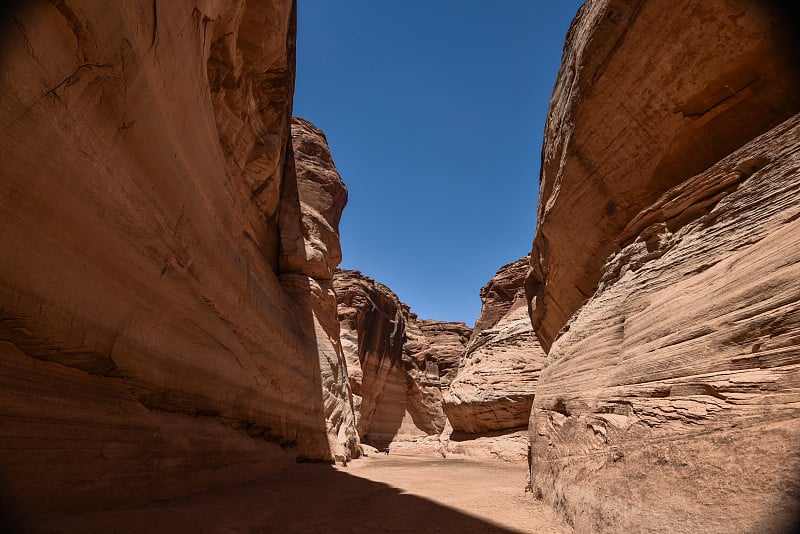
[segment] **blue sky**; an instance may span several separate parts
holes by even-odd
[[[315,123],[326,133],[335,163],[350,192],[340,227],[344,268],[357,269],[388,286],[422,318],[474,323],[480,311],[479,290],[501,266],[528,254],[534,236],[540,154],[545,117],[568,26],[582,1],[543,2],[527,0],[405,0],[397,3],[372,0],[299,0],[297,73],[294,114]]]

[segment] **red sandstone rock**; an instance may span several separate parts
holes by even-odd
[[[414,366],[438,376],[440,380],[442,389],[446,389],[456,374],[460,360],[472,331],[464,322],[447,322],[434,320],[420,319],[413,313],[409,313],[409,322],[406,330],[407,340],[404,346],[404,352],[408,360],[412,360]]]
[[[789,532],[789,520],[799,510],[800,374],[800,306],[800,225],[800,97],[774,24],[754,2],[625,2],[587,1],[570,29],[546,127],[538,225],[528,286],[534,324],[549,353],[538,383],[530,422],[532,489],[566,515],[579,532]]]
[[[335,292],[337,297],[341,336],[356,413],[356,427],[362,441],[382,447],[389,443],[401,430],[405,423],[405,431],[418,432],[407,409],[405,372],[402,363],[402,351],[405,329],[405,318],[400,300],[387,287],[361,275],[358,271],[338,270],[334,279]]]
[[[443,410],[443,395],[456,373],[460,359],[472,329],[460,322],[443,322],[432,320],[420,320],[406,308],[406,341],[403,346],[403,362],[407,377],[408,397],[410,403],[418,414],[424,414],[420,421],[420,425],[429,434],[441,434],[446,428],[446,416]],[[432,423],[428,425],[421,422],[428,420]]]
[[[462,323],[446,323],[417,319],[388,287],[352,270],[337,270],[334,282],[337,297],[342,340],[357,417],[357,429],[363,442],[382,448],[393,442],[434,436],[438,447],[438,436],[446,428],[446,418],[442,409],[442,380],[447,381],[471,331]]]
[[[534,331],[547,351],[562,327],[596,289],[606,258],[617,250],[616,239],[630,221],[667,191],[791,116],[800,105],[800,93],[795,82],[794,44],[780,39],[777,15],[760,7],[767,3],[741,0],[664,0],[636,1],[598,0],[585,2],[568,32],[561,68],[552,95],[543,144],[538,214],[528,287]]]
[[[295,122],[296,171],[289,136],[294,74],[294,5],[288,0],[233,2],[75,2],[38,3],[3,18],[3,75],[0,81],[0,217],[3,229],[0,233],[0,366],[0,460],[4,478],[22,510],[38,513],[83,509],[164,494],[171,484],[196,490],[211,482],[252,477],[276,468],[275,459],[296,456],[330,460],[333,447],[355,447],[353,416],[341,352],[330,275],[340,256],[335,229],[346,197],[320,133],[305,121]],[[286,455],[272,441],[294,452]]]
[[[500,268],[494,277],[481,289],[482,311],[475,325],[471,339],[461,360],[457,374],[445,396],[445,411],[454,429],[469,434],[518,429],[527,425],[539,375],[544,359],[544,353],[534,335],[527,312],[523,281],[528,268],[528,256]]]
[[[279,261],[281,273],[303,273],[318,280],[331,280],[336,267],[341,260],[338,225],[344,207],[347,201],[347,190],[335,167],[323,132],[307,121],[293,117],[291,130],[295,170],[297,176],[296,187],[284,186],[281,192],[280,217],[280,256]]]

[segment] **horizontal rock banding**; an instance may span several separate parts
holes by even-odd
[[[800,214],[800,100],[795,72],[787,58],[778,18],[755,2],[592,2],[586,2],[570,30],[546,128],[537,230],[527,287],[532,322],[548,354],[538,382],[530,422],[532,490],[567,516],[576,529],[590,531],[728,532],[732,525],[742,531],[785,532],[798,509],[799,366],[798,221]]]
[[[500,268],[496,274],[481,290],[482,312],[475,325],[472,336],[460,363],[457,376],[451,384],[445,398],[445,410],[454,430],[470,433],[478,433],[516,429],[527,425],[544,354],[533,333],[527,311],[524,290],[524,280],[528,267],[528,256]]]

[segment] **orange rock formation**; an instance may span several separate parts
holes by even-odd
[[[442,406],[442,383],[448,384],[471,330],[462,323],[446,323],[435,321],[420,321],[388,287],[352,270],[338,270],[334,279],[339,308],[339,315],[342,340],[356,412],[358,433],[363,442],[381,448],[398,441],[410,441],[429,436],[437,438],[446,429],[446,419]]]
[[[340,258],[337,225],[346,196],[320,132],[303,120],[290,125],[294,76],[295,8],[291,0],[232,2],[41,2],[3,15],[3,75],[0,81],[1,162],[0,201],[0,274],[0,463],[6,487],[26,513],[73,511],[143,498],[157,498],[186,487],[256,476],[295,456],[329,461],[338,448],[356,449],[354,419],[339,337],[331,275]]]
[[[527,286],[533,325],[548,354],[537,388],[530,421],[532,488],[537,495],[561,510],[579,532],[788,532],[790,519],[798,510],[800,454],[800,225],[800,93],[779,18],[756,1],[626,1],[587,1],[571,26],[551,103],[544,142],[538,223]]]
[[[481,289],[482,310],[460,363],[457,374],[445,396],[445,410],[454,429],[471,434],[523,428],[527,426],[536,386],[545,355],[534,335],[527,312],[524,288],[524,281],[529,262],[528,256],[500,268],[493,278]]]

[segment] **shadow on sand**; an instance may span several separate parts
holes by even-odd
[[[254,533],[291,532],[350,533],[377,532],[419,532],[506,533],[513,531],[421,497],[407,494],[392,486],[360,478],[321,464],[299,464],[276,476],[233,487],[220,488],[165,502],[152,503],[144,507],[74,516],[38,526],[47,532],[208,532],[244,531]]]

